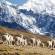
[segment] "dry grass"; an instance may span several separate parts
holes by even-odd
[[[3,45],[5,44],[0,44],[0,55],[55,55],[55,50],[51,50],[46,47],[43,48],[39,47],[26,46],[26,47],[13,46]],[[23,34],[24,36],[24,38],[31,39],[29,38],[33,37],[37,39],[41,39],[44,43],[45,42],[50,39],[48,36],[43,36],[36,34],[38,35],[35,35],[29,32],[25,32],[21,30],[22,31],[19,30],[11,29],[4,27],[1,26],[0,28],[0,32],[2,36],[5,32],[7,32],[11,34],[15,37],[16,35],[20,36],[18,35]]]
[[[55,49],[53,50],[46,48],[48,47],[41,48],[43,47],[36,47],[28,46],[24,47],[14,46],[0,45],[0,55],[5,55],[3,54],[8,55],[55,55]]]
[[[36,35],[29,32],[25,32],[21,30],[20,32],[20,30],[12,29],[11,29],[4,27],[1,26],[0,29],[0,33],[3,34],[6,32],[7,32],[11,34],[15,37],[16,35],[20,36],[20,34],[23,34],[24,35],[24,39],[25,38],[31,39],[29,38],[33,37],[37,39],[40,39],[45,42],[46,41],[50,39],[48,36],[37,35],[39,34]]]

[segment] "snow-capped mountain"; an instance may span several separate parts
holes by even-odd
[[[54,9],[55,11],[55,0],[28,0],[23,6],[19,6],[20,9],[25,9],[30,10],[30,9],[34,12],[36,13],[38,11],[40,13],[45,10],[47,12],[45,13],[52,14],[52,13],[55,14]]]
[[[13,4],[7,1],[5,1],[0,3],[0,25],[5,25],[5,26],[7,25],[8,27],[11,27],[12,26],[12,29],[15,26],[15,28],[18,28],[19,27],[20,28],[20,27],[35,34],[39,33],[38,34],[45,35],[45,34],[49,34],[49,35],[52,34],[52,35],[55,34],[55,3],[53,2],[53,0],[29,0],[25,4],[21,6],[18,6]],[[12,25],[11,25],[12,24]]]

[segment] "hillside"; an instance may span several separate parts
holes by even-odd
[[[16,36],[20,36],[20,34],[23,34],[24,35],[24,39],[25,38],[31,39],[29,38],[33,37],[37,39],[40,39],[45,42],[46,41],[50,39],[49,36],[40,35],[38,34],[34,34],[30,32],[26,32],[22,30],[21,31],[16,29],[11,29],[6,27],[0,26],[0,32],[2,35],[6,33],[7,31],[10,35],[11,34],[15,37]]]
[[[46,47],[42,48],[43,47],[34,47],[27,45],[29,46],[24,46],[22,47],[14,45],[15,46],[10,46],[2,44],[0,44],[0,55],[5,55],[3,54],[8,55],[48,55],[55,54],[55,51],[54,53],[55,49],[54,51],[51,50]],[[36,35],[29,32],[21,31],[23,30],[19,31],[21,30],[11,29],[6,27],[0,26],[0,37],[7,32],[10,34],[12,34],[14,38],[17,34],[18,37],[20,34],[23,34],[25,39],[26,37],[28,40],[32,37],[37,38],[35,39],[40,39],[44,42],[45,42],[50,39],[49,36],[44,36],[36,34]],[[44,52],[43,53],[43,51],[44,51]],[[51,54],[51,52],[52,52],[52,53]]]

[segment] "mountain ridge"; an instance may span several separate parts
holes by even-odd
[[[20,34],[23,34],[24,36],[24,38],[28,38],[29,39],[33,37],[34,38],[42,40],[44,42],[50,39],[50,37],[45,35],[34,34],[30,32],[26,32],[21,30],[13,29],[11,27],[11,29],[7,27],[1,26],[0,27],[0,32],[1,38],[3,34],[8,33],[12,35],[14,36],[12,37],[20,36]]]
[[[52,34],[53,35],[55,34],[55,29],[54,28],[55,28],[55,21],[54,20],[55,20],[55,16],[54,13],[48,13],[48,12],[46,13],[46,10],[42,10],[41,13],[36,10],[36,12],[33,11],[32,9],[27,10],[28,7],[27,7],[24,9],[14,5],[10,3],[7,1],[10,4],[7,4],[6,2],[2,2],[2,3],[0,3],[0,4],[2,4],[2,5],[0,5],[0,21],[1,23],[0,23],[2,25],[4,21],[5,23],[10,23],[10,25],[8,25],[8,27],[14,27],[17,28],[17,27],[22,29],[24,29],[35,34],[46,35],[46,34],[50,34],[50,35]],[[35,1],[32,1],[32,3]],[[13,23],[13,25],[11,25]],[[14,25],[14,23],[16,24]],[[17,26],[14,26],[17,25]],[[6,24],[5,25],[6,26]],[[21,26],[19,27],[19,26]],[[52,3],[51,3],[52,4]],[[29,5],[30,5],[30,4]],[[38,5],[37,5],[38,6]],[[21,6],[22,7],[22,6]],[[25,6],[24,6],[25,7]],[[32,8],[33,8],[33,7]],[[39,8],[38,8],[39,9]],[[53,9],[53,8],[52,8]],[[35,9],[34,9],[35,10]],[[41,10],[41,9],[40,10]],[[22,28],[21,28],[22,27]]]

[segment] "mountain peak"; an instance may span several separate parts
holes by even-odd
[[[36,12],[37,11],[40,13],[42,13],[42,11],[46,10],[45,13],[51,14],[55,14],[54,9],[55,11],[55,4],[54,0],[28,0],[26,3],[21,6],[19,6],[19,9],[25,9],[30,10],[31,8],[32,12],[33,10],[35,14]]]
[[[13,5],[13,4],[8,2],[8,1],[5,1],[3,3],[0,3],[3,4],[3,5],[0,6],[0,24],[7,26],[6,25],[8,26],[11,27],[11,26],[14,27],[15,26],[16,29],[18,26],[19,28],[21,27],[30,32],[32,32],[32,33],[37,34],[38,33],[38,34],[45,35],[46,33],[49,33],[49,34],[54,33],[55,34],[55,6],[52,6],[55,5],[55,4],[54,4],[51,2],[52,0],[50,1],[50,0],[47,1],[47,0],[28,0],[24,5],[21,6],[15,6],[15,5]],[[4,5],[4,4],[6,4]],[[4,23],[5,23],[5,24]],[[9,25],[8,25],[9,24]]]
[[[10,2],[5,0],[1,0],[0,3],[8,5],[12,5],[12,3],[10,3]]]

